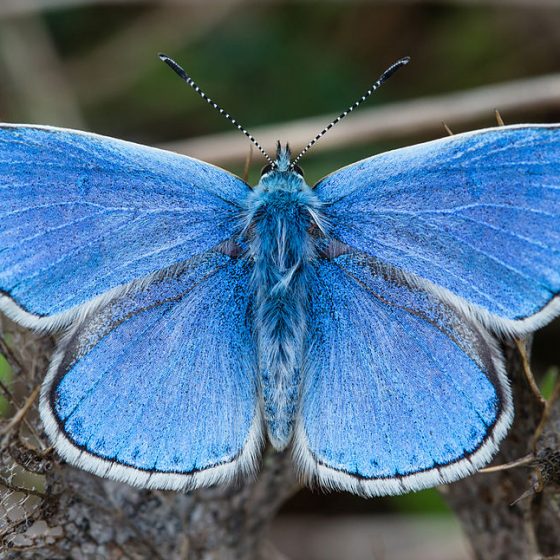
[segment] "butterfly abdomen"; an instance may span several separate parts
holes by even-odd
[[[300,392],[301,380],[301,368],[306,330],[307,298],[306,285],[311,263],[315,256],[314,242],[309,232],[312,222],[312,215],[316,215],[318,205],[312,191],[300,180],[297,189],[290,188],[289,180],[285,185],[280,181],[275,185],[259,184],[251,198],[250,250],[254,261],[253,283],[256,295],[255,316],[255,335],[258,353],[264,414],[270,441],[278,449],[283,449],[290,441]]]

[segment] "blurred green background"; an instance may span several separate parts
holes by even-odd
[[[413,60],[368,101],[366,110],[353,117],[355,123],[372,115],[367,109],[390,107],[396,123],[407,101],[450,95],[496,84],[510,84],[507,90],[514,103],[501,113],[506,123],[560,121],[560,6],[555,0],[439,1],[260,1],[226,0],[150,2],[63,0],[0,3],[0,121],[31,122],[84,129],[153,145],[189,140],[192,147],[197,138],[232,130],[230,125],[180,81],[156,56],[160,50],[177,59],[207,93],[250,130],[324,115],[324,125],[361,95],[388,64],[407,54]],[[285,506],[281,515],[446,514],[444,502],[434,490],[394,498],[364,500],[345,494],[325,494],[303,491]],[[310,184],[341,166],[383,150],[446,135],[442,124],[436,118],[429,126],[401,127],[385,137],[373,134],[371,138],[353,139],[350,118],[331,134],[346,134],[349,138],[330,148],[326,137],[322,149],[312,150],[302,163]],[[560,362],[557,350],[560,331],[558,323],[537,334],[534,346],[535,369],[541,377]],[[520,81],[545,75],[558,78],[549,101],[515,104]],[[455,120],[452,112],[446,122],[454,132],[495,125],[494,109],[501,104],[477,99],[482,109],[477,116]],[[224,157],[216,143],[216,152],[210,150],[207,158],[241,175],[245,158]],[[255,181],[264,162],[255,153],[249,175]],[[454,98],[458,114],[471,101]],[[0,360],[0,377],[8,379],[4,362]],[[244,150],[249,154],[249,143],[239,135]],[[309,140],[319,131],[309,129]]]

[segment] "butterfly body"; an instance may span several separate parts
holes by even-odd
[[[300,394],[307,331],[308,297],[307,291],[316,255],[316,241],[310,232],[313,228],[317,229],[322,222],[319,201],[301,175],[286,168],[279,168],[264,175],[249,197],[245,219],[250,258],[254,267],[252,281],[255,296],[254,325],[265,419],[269,438],[276,449],[282,450],[290,443]],[[289,154],[286,150],[279,152],[278,158],[280,162],[285,158],[289,161]]]

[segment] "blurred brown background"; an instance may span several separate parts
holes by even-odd
[[[182,83],[156,56],[160,50],[177,59],[207,93],[249,129],[270,151],[276,138],[289,142],[298,150],[328,122],[361,95],[388,64],[408,54],[413,62],[388,82],[368,103],[320,142],[302,162],[309,183],[343,165],[384,150],[443,136],[443,120],[454,132],[496,125],[494,110],[499,109],[506,123],[560,122],[560,2],[553,0],[453,0],[434,2],[418,0],[370,1],[192,0],[157,2],[62,0],[0,1],[0,121],[38,123],[83,129],[153,145],[164,145],[218,164],[241,175],[249,149],[248,141]],[[274,542],[294,559],[407,559],[454,560],[469,558],[457,526],[435,490],[394,498],[365,500],[341,493],[325,494],[302,491],[284,507],[273,529]],[[558,321],[535,336],[533,367],[547,389],[559,363],[560,325]],[[251,181],[256,181],[263,162],[255,153],[250,170]],[[9,384],[11,372],[0,362],[0,376]]]

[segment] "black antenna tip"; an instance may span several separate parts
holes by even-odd
[[[183,70],[179,64],[173,59],[167,55],[163,53],[158,53],[158,55],[159,59],[173,69],[178,73],[179,70]]]
[[[379,81],[382,83],[392,76],[395,72],[403,66],[408,64],[412,60],[408,56],[402,58],[398,60],[389,67],[381,76]]]
[[[158,53],[158,57],[168,66],[185,82],[194,89],[197,94],[221,114],[233,125],[243,133],[259,150],[271,165],[275,163],[253,136],[232,117],[206,95],[185,71],[175,60],[163,53]]]
[[[169,67],[180,77],[189,84],[190,79],[183,68],[172,58],[162,53],[159,53],[159,57],[161,61],[162,61]]]

